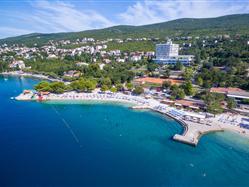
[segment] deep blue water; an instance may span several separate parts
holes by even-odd
[[[0,77],[0,112],[1,116],[0,127],[0,186],[123,186],[245,186],[249,186],[249,140],[232,133],[215,133],[204,136],[196,148],[172,141],[171,137],[176,133],[181,133],[182,127],[176,122],[153,112],[143,111],[132,111],[127,106],[107,104],[94,104],[88,103],[80,104],[21,102],[11,100],[10,97],[18,95],[23,89],[31,88],[38,80],[9,77],[7,81]]]

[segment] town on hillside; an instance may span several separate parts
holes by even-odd
[[[62,40],[56,41],[52,40],[43,46],[38,46],[28,47],[24,45],[16,44],[11,45],[5,44],[1,45],[0,50],[0,60],[1,72],[6,75],[10,74],[32,76],[36,76],[44,79],[53,80],[52,83],[43,81],[34,88],[39,92],[48,93],[61,93],[69,91],[88,92],[98,88],[103,92],[123,92],[127,94],[131,94],[142,95],[147,98],[153,97],[163,103],[193,111],[203,111],[213,114],[218,114],[224,111],[249,114],[249,79],[248,75],[249,69],[249,36],[221,34],[223,35],[205,36],[185,36],[169,38],[129,38],[123,39],[111,38],[104,40],[97,40],[93,38],[81,38],[74,40]]]

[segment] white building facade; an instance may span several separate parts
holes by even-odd
[[[156,47],[156,55],[157,59],[166,59],[170,57],[178,56],[179,46],[178,44],[174,44],[170,41],[165,44],[157,44]]]
[[[165,64],[175,64],[178,62],[179,62],[185,65],[189,65],[193,60],[194,56],[192,55],[179,55],[179,44],[173,44],[172,41],[169,41],[165,44],[157,44],[156,47],[156,58],[154,61],[158,63]]]

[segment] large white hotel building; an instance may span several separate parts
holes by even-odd
[[[179,44],[173,44],[172,41],[169,41],[165,44],[157,44],[156,47],[156,57],[155,62],[163,64],[175,64],[178,62],[179,62],[185,65],[189,65],[193,60],[194,56],[192,55],[180,55],[178,54],[179,48]]]

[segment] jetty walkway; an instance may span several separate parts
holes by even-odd
[[[217,132],[224,131],[224,128],[223,128],[219,125],[217,123],[213,123],[209,120],[205,120],[207,121],[203,123],[195,122],[189,120],[185,120],[184,121],[183,116],[179,116],[173,115],[167,109],[158,107],[151,108],[149,105],[140,106],[142,105],[138,106],[131,107],[134,109],[150,109],[154,111],[158,112],[176,120],[177,122],[181,124],[184,129],[182,134],[176,134],[173,136],[173,140],[181,142],[187,144],[195,146],[197,146],[198,142],[202,135],[207,134],[213,132]],[[191,113],[186,113],[185,116],[191,116]]]

